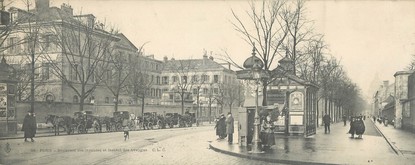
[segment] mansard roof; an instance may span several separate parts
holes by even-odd
[[[173,60],[168,60],[164,62],[164,66],[163,70],[167,71],[172,70],[170,71],[179,70],[184,70],[205,71],[212,71],[216,70],[216,71],[220,70],[222,71],[233,72],[233,71],[210,59],[191,59],[179,60],[171,59]]]

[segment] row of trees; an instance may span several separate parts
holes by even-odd
[[[233,25],[236,31],[240,33],[245,41],[250,45],[255,48],[259,58],[264,62],[264,69],[270,76],[270,78],[262,79],[264,100],[262,104],[266,106],[267,85],[280,81],[274,74],[278,64],[277,61],[285,56],[293,61],[293,70],[294,74],[301,78],[312,82],[316,84],[320,87],[318,100],[324,100],[324,106],[325,112],[330,112],[330,110],[343,108],[351,113],[356,113],[362,110],[364,102],[360,94],[360,90],[350,79],[341,65],[339,61],[328,53],[328,47],[324,41],[324,36],[315,32],[312,21],[306,18],[306,12],[305,1],[301,0],[292,1],[278,0],[272,1],[250,2],[250,9],[246,11],[246,16],[232,11],[234,19]],[[243,69],[232,60],[229,55],[225,52],[225,58],[241,69]]]

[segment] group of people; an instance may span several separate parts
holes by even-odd
[[[221,139],[228,137],[228,143],[231,144],[233,143],[234,124],[234,119],[231,113],[229,112],[226,118],[224,114],[222,114],[220,115],[216,122],[216,125],[214,129],[216,129],[216,135],[219,136],[218,140]]]
[[[361,116],[352,116],[350,120],[350,128],[348,132],[352,136],[349,138],[356,138],[353,136],[357,135],[356,139],[362,139],[362,136],[365,131],[365,125],[363,121],[363,117]]]
[[[362,139],[362,136],[365,131],[365,125],[363,121],[365,117],[361,116],[353,116],[351,117],[350,118],[350,128],[348,132],[352,136],[349,138],[355,138],[355,135],[357,135],[356,139]],[[325,134],[330,133],[330,124],[332,121],[331,117],[326,113],[323,117],[323,121],[325,129]],[[344,125],[345,127],[346,125],[347,118],[344,114],[342,118],[343,119]]]
[[[234,123],[234,118],[233,118],[231,113],[229,112],[227,117],[225,117],[222,113],[216,120],[216,125],[215,127],[216,131],[216,135],[219,137],[218,140],[228,138],[228,143],[231,144],[233,143]],[[260,138],[264,147],[268,148],[275,144],[274,130],[275,126],[272,120],[270,115],[268,115],[264,118],[263,118],[260,130]]]

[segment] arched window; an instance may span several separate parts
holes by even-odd
[[[79,101],[78,96],[74,95],[76,96],[73,96],[73,101],[74,103],[78,103]]]
[[[51,94],[47,94],[45,98],[46,102],[53,102],[54,100],[54,96]]]

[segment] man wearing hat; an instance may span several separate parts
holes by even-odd
[[[35,115],[33,112],[29,111],[28,110],[28,114],[25,117],[23,122],[22,131],[24,131],[24,134],[25,142],[28,142],[27,138],[30,138],[33,143],[34,141],[33,137],[35,136],[37,127]]]

